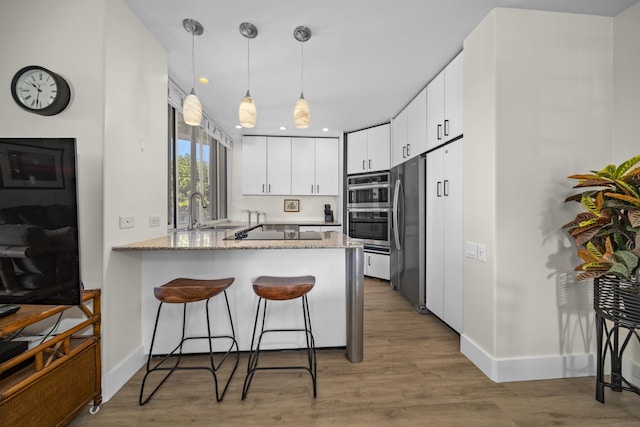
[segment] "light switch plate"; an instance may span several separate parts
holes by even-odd
[[[158,215],[152,215],[154,216],[149,216],[149,227],[159,227],[160,225],[161,217]]]
[[[478,244],[478,250],[477,254],[478,256],[478,260],[482,262],[487,262],[487,252],[486,245],[484,244]]]
[[[466,244],[466,256],[467,258],[476,259],[478,258],[478,247],[477,243],[467,241]]]

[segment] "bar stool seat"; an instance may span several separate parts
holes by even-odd
[[[157,313],[146,368],[146,372],[142,382],[138,404],[145,405],[175,370],[206,370],[212,373],[214,380],[216,396],[216,401],[222,401],[239,362],[239,352],[226,289],[234,282],[234,278],[212,279],[199,279],[177,278],[161,286],[154,288],[154,296],[160,302]],[[157,363],[152,366],[153,349],[162,308],[164,303],[173,304],[183,304],[182,329],[181,339],[174,349]],[[210,365],[206,366],[179,366],[182,356],[182,348],[184,343],[189,340],[208,340]],[[222,293],[224,295],[230,329],[230,334],[224,335],[212,335],[209,308],[210,299]],[[205,309],[207,328],[207,336],[186,336],[186,318],[187,304],[193,303],[205,300]],[[223,390],[219,391],[217,373],[230,354],[235,354],[235,363]],[[148,375],[156,371],[169,371],[152,392],[143,401],[143,394]],[[229,345],[216,365],[213,340],[228,340]],[[172,357],[177,357],[174,365],[166,367],[162,365]]]
[[[246,375],[243,390],[242,399],[245,399],[255,372],[259,370],[292,370],[299,369],[307,371],[312,378],[313,396],[316,397],[316,381],[317,375],[315,343],[312,331],[307,295],[315,285],[315,277],[310,275],[304,276],[287,277],[273,276],[260,276],[253,283],[253,291],[259,298],[256,313]],[[298,366],[258,366],[258,361],[262,339],[265,334],[280,332],[304,332],[305,336],[308,365]],[[304,322],[304,328],[276,329],[265,329],[265,324],[268,301],[279,301],[292,300],[301,297]],[[262,318],[260,327],[258,330],[258,320],[260,316],[262,306]],[[256,334],[258,334],[257,344],[254,349]]]

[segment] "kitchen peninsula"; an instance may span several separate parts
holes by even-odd
[[[273,239],[235,239],[236,234],[247,229],[201,229],[172,231],[165,237],[114,247],[114,251],[125,251],[133,256],[139,256],[142,264],[142,340],[148,353],[158,303],[153,294],[153,288],[178,277],[186,277],[195,279],[234,277],[236,282],[227,290],[237,339],[241,351],[249,351],[257,300],[252,288],[253,279],[262,275],[284,276],[315,275],[317,284],[308,295],[316,347],[346,347],[346,357],[352,362],[361,362],[363,355],[363,249],[361,243],[349,240],[343,233],[326,231],[316,232],[296,232],[268,233]],[[156,338],[155,348],[159,354],[170,352],[179,333],[181,307],[169,305],[160,322],[163,331],[173,331]],[[293,327],[291,321],[299,318],[299,301],[281,301],[277,311],[269,315],[271,328]],[[293,335],[264,343],[264,349],[300,348],[304,346],[304,336]],[[229,326],[222,313],[224,301],[218,298],[210,300],[211,324],[224,331]],[[193,319],[203,319],[204,303],[197,303],[189,316]],[[205,342],[196,342],[184,351],[193,353],[205,351]],[[191,333],[205,335],[206,324],[190,324]],[[254,235],[260,230],[251,230]]]

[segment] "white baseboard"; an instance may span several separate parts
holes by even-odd
[[[103,372],[102,381],[102,391],[103,403],[108,401],[122,387],[127,383],[130,379],[146,362],[146,357],[144,353],[144,347],[141,345],[133,352],[107,373]]]
[[[496,359],[487,353],[465,335],[461,335],[460,346],[460,351],[488,377],[495,382],[506,382],[564,378],[590,376],[596,375],[596,357],[595,353],[587,354],[557,355],[551,356]],[[634,371],[640,373],[640,367]]]

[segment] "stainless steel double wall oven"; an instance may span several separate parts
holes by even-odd
[[[352,175],[347,178],[347,235],[351,238],[361,240],[367,249],[388,254],[392,236],[391,223],[392,213],[391,198],[392,192],[389,171],[366,174]]]

